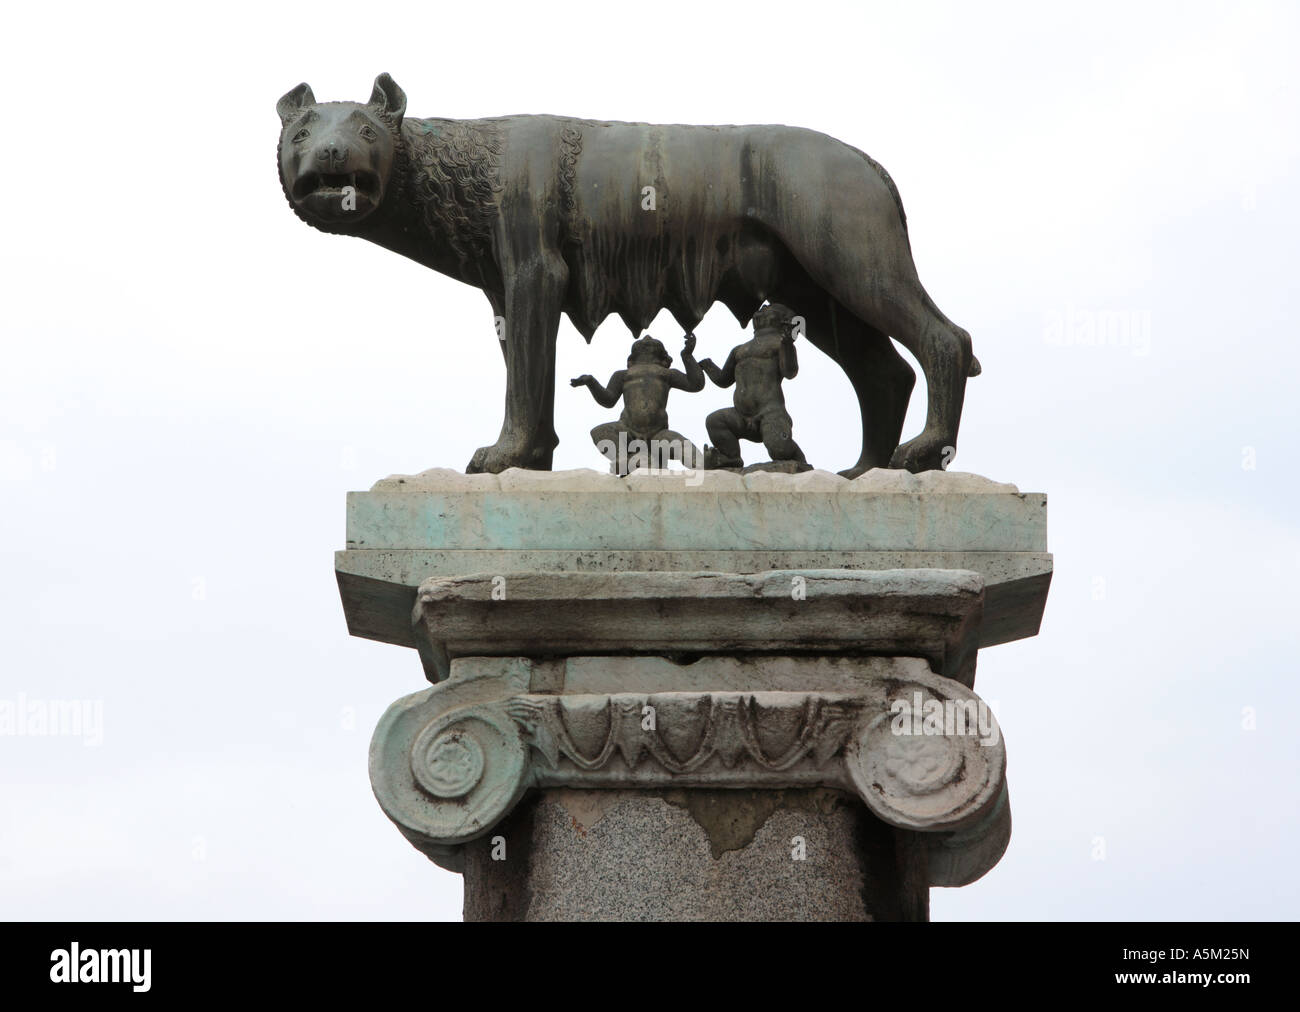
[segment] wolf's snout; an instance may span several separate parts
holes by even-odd
[[[334,170],[341,169],[346,163],[350,150],[345,146],[333,143],[327,143],[321,145],[316,152],[316,159],[323,163],[322,168],[326,170]]]

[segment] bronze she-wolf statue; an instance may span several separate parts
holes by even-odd
[[[899,194],[886,171],[866,154],[827,135],[788,126],[687,126],[593,121],[545,115],[525,115],[479,120],[406,118],[406,96],[387,74],[378,76],[369,103],[317,102],[305,83],[280,98],[279,170],[285,193],[298,216],[323,232],[360,236],[484,291],[496,317],[507,369],[504,425],[496,442],[475,452],[468,470],[498,472],[511,466],[548,470],[554,448],[555,339],[563,313],[588,341],[608,314],[617,312],[636,338],[664,307],[691,333],[715,301],[723,302],[744,326],[766,299],[785,305],[801,317],[807,339],[841,365],[856,391],[861,415],[862,451],[849,476],[880,465],[922,471],[946,466],[955,450],[966,379],[979,371],[968,334],[941,313],[918,280]],[[926,424],[919,436],[898,445],[915,374],[889,340],[906,346],[925,371],[929,395]]]

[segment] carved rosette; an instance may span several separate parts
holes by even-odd
[[[905,707],[875,715],[856,730],[845,751],[846,766],[855,790],[878,817],[895,826],[920,831],[955,831],[977,822],[994,806],[1003,787],[1006,758],[1000,732],[985,704],[973,693],[953,681],[942,694],[917,685],[907,686],[894,699]]]
[[[439,842],[448,843],[469,839],[491,828],[512,809],[521,794],[528,771],[527,751],[516,724],[500,706],[466,706],[433,719],[416,736],[409,753],[410,770],[415,783],[428,799],[423,808],[422,833]]]

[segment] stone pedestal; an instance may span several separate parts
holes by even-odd
[[[386,481],[349,498],[348,547],[337,559],[340,589],[353,634],[415,647],[433,686],[393,704],[371,742],[371,777],[378,802],[407,838],[439,864],[466,874],[466,919],[925,919],[930,885],[962,885],[979,877],[1001,857],[1011,833],[1004,746],[993,716],[973,691],[978,648],[1036,633],[1050,577],[1044,499],[970,475],[872,472],[852,482],[823,472],[633,476],[572,472],[468,476],[439,471]]]

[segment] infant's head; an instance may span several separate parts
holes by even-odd
[[[757,310],[753,317],[754,332],[756,336],[767,333],[776,333],[784,337],[790,335],[794,313],[786,306],[774,303],[770,303]]]
[[[661,342],[647,335],[633,343],[628,359],[628,365],[641,364],[657,364],[665,368],[671,367],[673,360]]]

